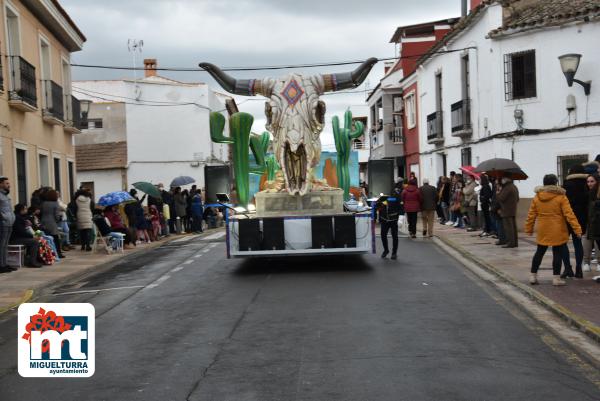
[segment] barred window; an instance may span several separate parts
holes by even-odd
[[[505,97],[506,101],[529,98],[537,97],[536,86],[536,67],[535,50],[531,50],[521,52],[508,54],[504,55],[505,74]]]

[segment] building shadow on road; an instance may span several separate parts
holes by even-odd
[[[307,273],[311,274],[316,273],[341,272],[356,273],[371,273],[373,269],[361,255],[339,255],[337,256],[328,256],[302,257],[296,256],[292,257],[270,258],[252,258],[244,260],[239,264],[238,268],[233,271],[233,274],[242,276],[249,275],[272,274]]]

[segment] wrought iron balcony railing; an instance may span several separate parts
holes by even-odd
[[[55,118],[61,121],[64,121],[63,92],[62,87],[53,81],[49,80],[42,80],[44,101],[43,113],[45,117]]]
[[[429,143],[435,143],[443,141],[443,115],[442,111],[437,111],[432,113],[427,116],[427,138]]]
[[[464,99],[451,105],[451,110],[452,136],[467,136],[472,134],[471,116],[470,103],[470,99]]]
[[[9,60],[9,69],[11,78],[10,87],[9,100],[16,101],[21,101],[26,103],[33,107],[37,108],[37,97],[35,71],[35,67],[28,62],[23,58],[19,56],[8,56]]]

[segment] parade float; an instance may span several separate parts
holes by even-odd
[[[320,135],[325,122],[326,104],[319,98],[323,93],[354,88],[362,83],[378,59],[370,58],[352,72],[304,76],[295,72],[283,77],[258,79],[236,79],[209,62],[199,64],[228,92],[238,95],[250,96],[261,95],[268,99],[265,103],[266,127],[268,131],[259,135],[252,133],[253,116],[243,112],[232,113],[227,121],[223,114],[214,111],[210,116],[211,139],[215,142],[230,144],[235,186],[229,195],[234,205],[228,205],[226,211],[227,257],[311,255],[362,253],[375,252],[374,225],[371,211],[366,208],[344,208],[345,202],[350,199],[350,173],[348,164],[352,147],[352,140],[363,134],[363,123],[352,120],[351,111],[346,111],[342,127],[336,115],[332,121],[336,150],[335,177],[336,185],[332,185],[325,179],[317,177],[314,170],[321,160],[321,148]],[[263,176],[263,187],[250,198],[250,174]],[[227,123],[229,135],[224,134]]]

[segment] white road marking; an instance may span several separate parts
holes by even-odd
[[[171,270],[171,272],[177,272],[183,269],[186,266],[181,265],[179,266],[178,266]]]
[[[207,236],[201,239],[204,240],[212,240],[221,238],[226,235],[225,231],[221,231],[223,232],[218,232]]]
[[[182,263],[183,265],[187,265],[195,262],[193,261],[195,260],[188,260]]]
[[[166,274],[147,286],[146,287],[145,289],[150,289],[155,288],[171,277],[169,274]]]
[[[142,288],[145,286],[141,285],[136,285],[138,286],[130,286],[120,287],[108,288],[89,290],[72,291],[60,293],[50,294],[54,296],[67,295],[79,294],[88,293],[92,293],[106,291],[120,290],[127,289]]]
[[[175,243],[186,242],[192,239],[194,237],[189,236],[185,236],[187,237],[180,238],[169,242],[171,243]]]

